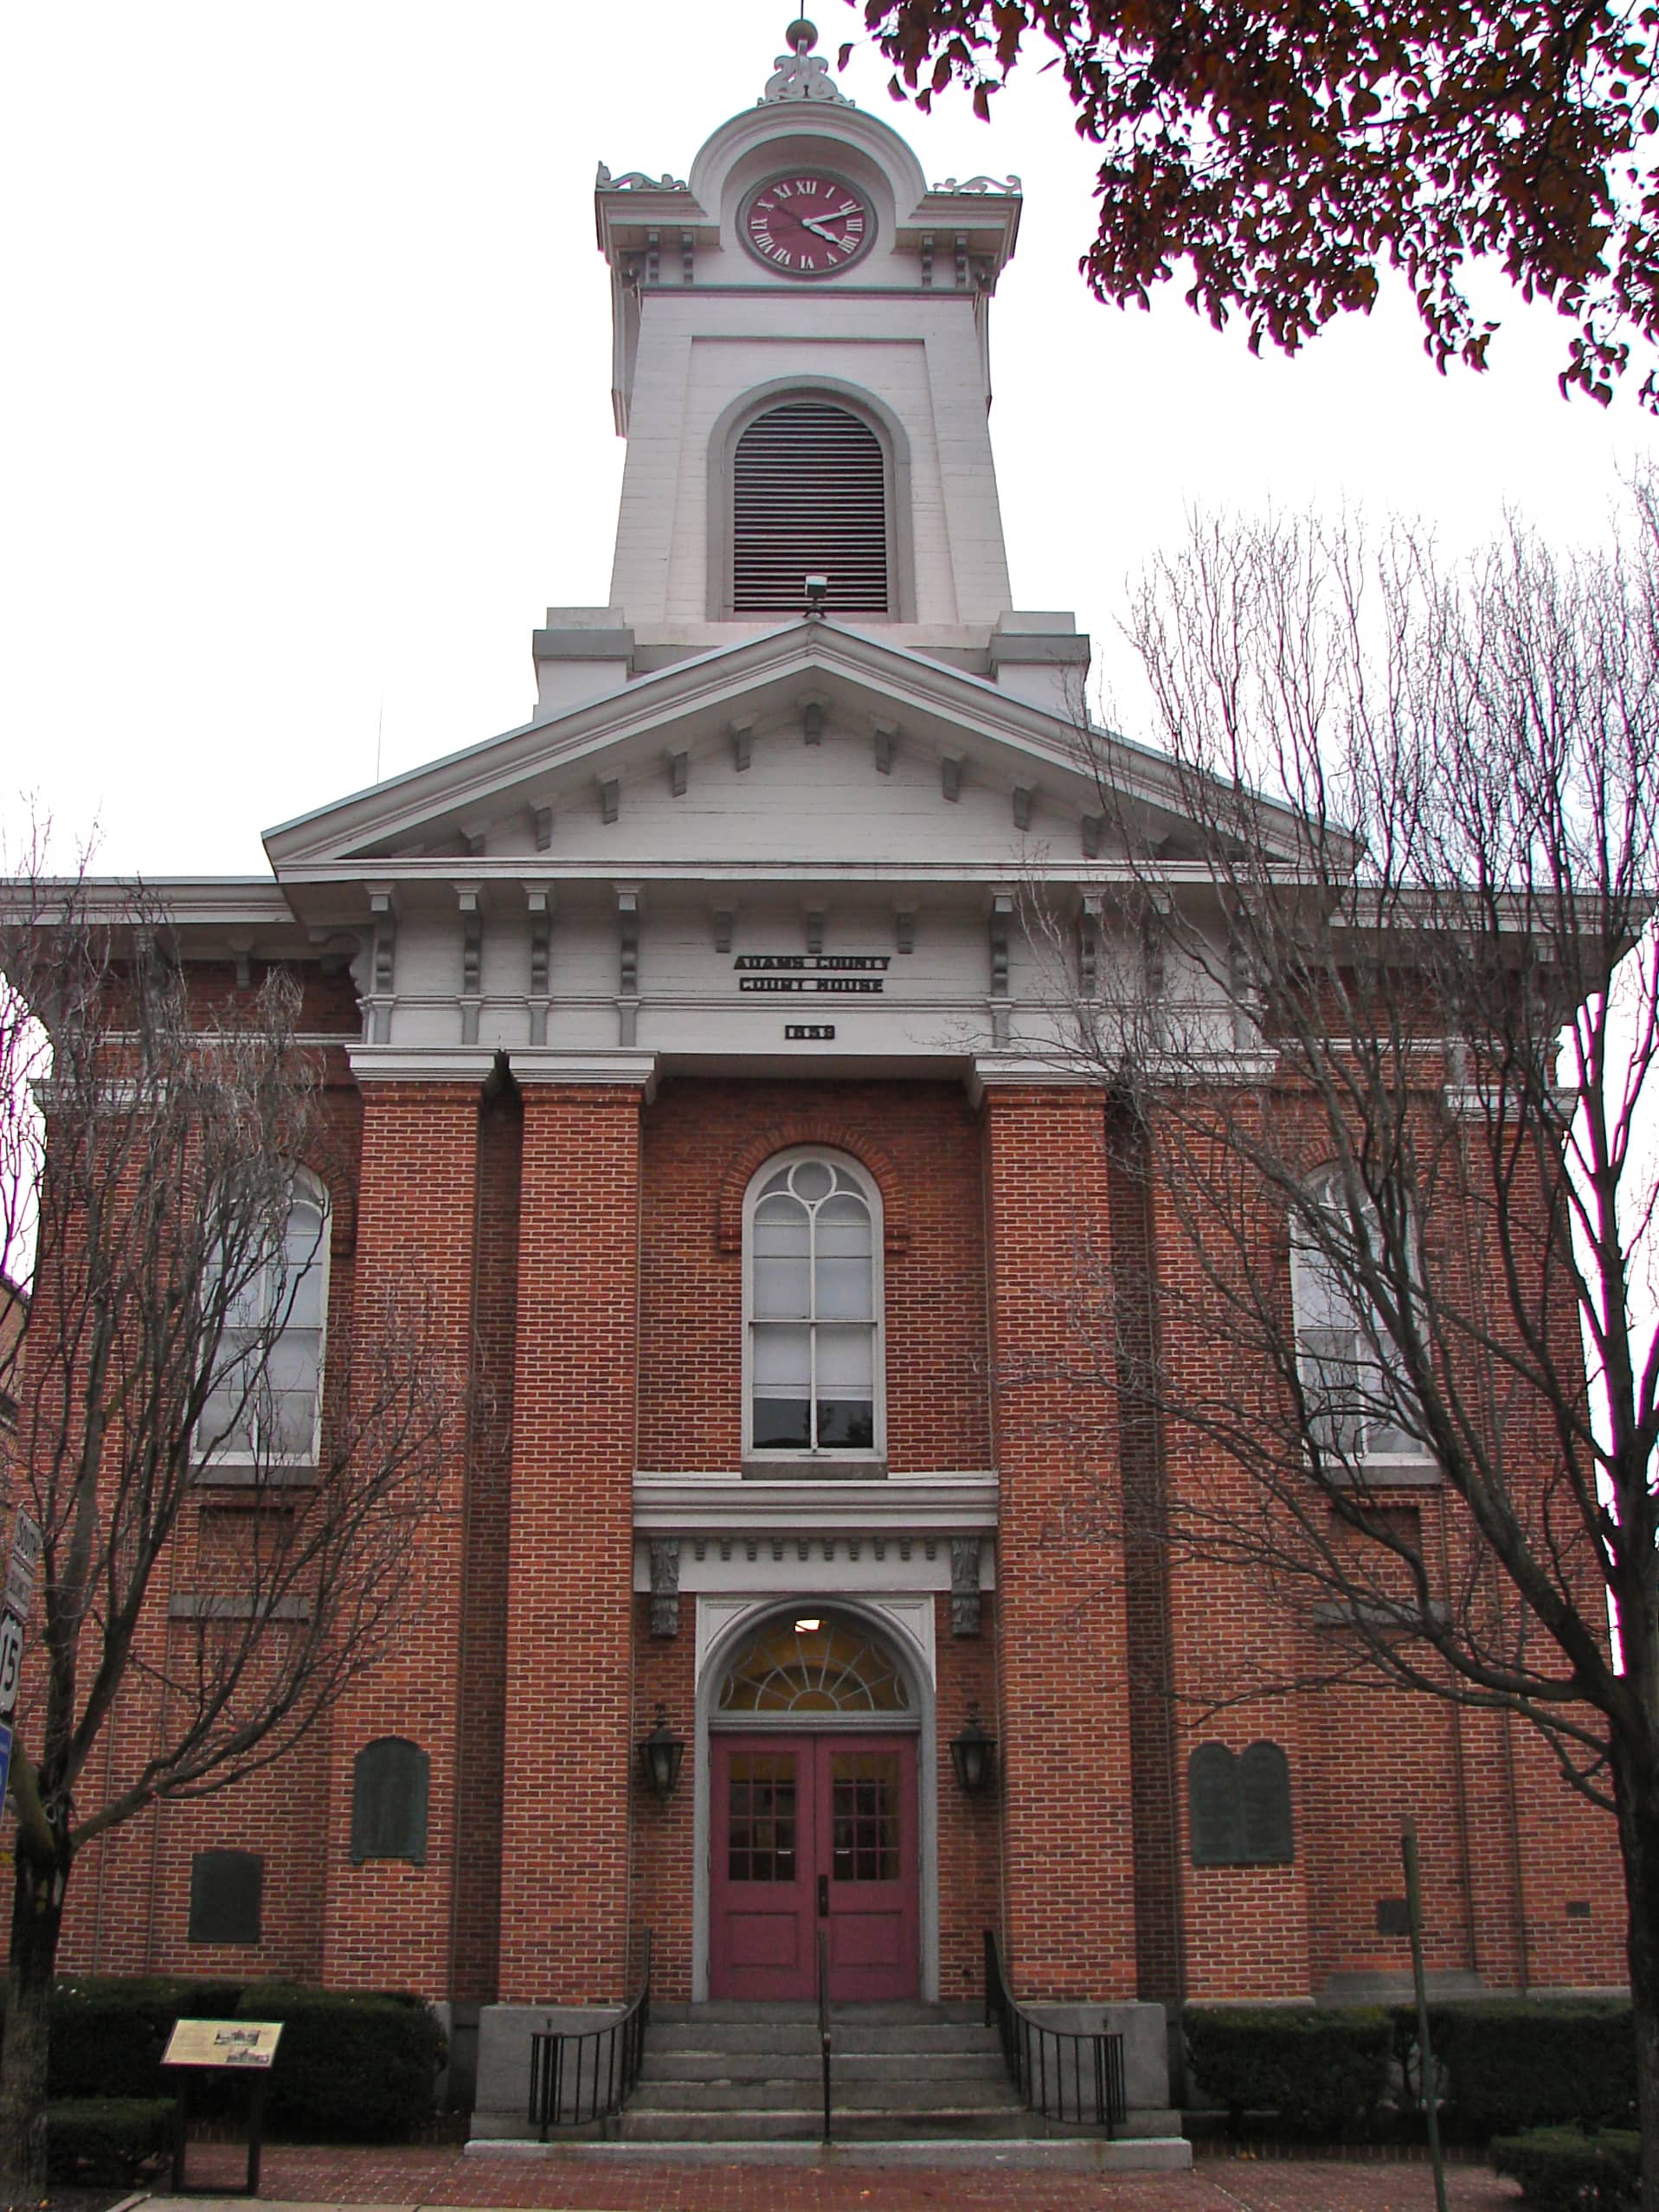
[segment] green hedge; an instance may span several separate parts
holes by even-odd
[[[245,1985],[242,1982],[157,1977],[125,1978],[65,1977],[55,1985],[51,2009],[48,2095],[55,2099],[150,2099],[172,2095],[174,2084],[161,2068],[161,2056],[174,2022],[178,2017],[233,2017]]]
[[[1187,2008],[1183,2022],[1192,2069],[1199,2085],[1212,2101],[1226,2107],[1235,2125],[1247,2111],[1274,2111],[1289,2128],[1314,2136],[1337,2136],[1369,2129],[1384,2094],[1392,2044],[1392,2027],[1388,2012],[1379,2008]]]
[[[271,2074],[268,2113],[273,2128],[318,2140],[404,2137],[433,2117],[435,2077],[446,2054],[443,2035],[429,2009],[420,1999],[399,1994],[344,1994],[265,1983],[245,1989],[238,2009],[244,2018],[284,2022],[284,2032]]]
[[[171,2140],[173,2106],[168,2099],[83,2098],[50,2102],[47,2111],[48,2175],[56,2182],[131,2184],[169,2151]]]
[[[1635,2051],[1630,2006],[1624,2002],[1513,2000],[1431,2006],[1430,2031],[1444,2098],[1461,2127],[1476,2134],[1514,2134],[1550,2123],[1573,2124],[1591,2128],[1617,2128],[1633,2122],[1636,2102]],[[1414,2015],[1408,2031],[1415,2042]]]
[[[1511,2137],[1495,2138],[1489,2148],[1494,2170],[1520,2183],[1523,2202],[1545,2212],[1619,2212],[1637,2203],[1640,2186],[1640,2137],[1633,2132],[1612,2131],[1592,2134],[1570,2128],[1541,2128]]]

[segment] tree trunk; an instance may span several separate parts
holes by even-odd
[[[1643,2151],[1642,2212],[1659,2212],[1659,1766],[1646,1759],[1621,1759],[1616,1742],[1615,1757],[1620,1837],[1628,1910],[1627,1950],[1632,2008],[1639,2121]]]
[[[39,2203],[47,2189],[46,2113],[50,2000],[68,1870],[68,1850],[60,1843],[58,1856],[45,1862],[27,1854],[20,1836],[16,1867],[3,2045],[0,2054],[0,2203]]]

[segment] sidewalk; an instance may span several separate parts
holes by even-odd
[[[454,2206],[526,2209],[526,2212],[1433,2212],[1432,2176],[1427,2164],[1206,2159],[1187,2173],[1109,2178],[1062,2171],[879,2168],[614,2164],[570,2154],[537,2159],[436,2150],[273,2147],[264,2154],[261,2200],[305,2208]],[[1513,2187],[1479,2167],[1455,2167],[1447,2177],[1451,2212],[1514,2212],[1519,2201]],[[248,2200],[175,2199],[158,2192],[144,2209],[150,2212],[239,2212]],[[196,2188],[212,2178],[201,2149],[193,2149],[190,2179]],[[232,2151],[225,2174],[232,2178],[239,2155]]]

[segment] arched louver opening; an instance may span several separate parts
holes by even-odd
[[[825,401],[787,401],[755,419],[737,441],[733,465],[733,613],[800,613],[805,605],[804,578],[810,573],[828,577],[825,611],[887,614],[890,606],[886,469],[882,447],[873,430],[850,411]]]

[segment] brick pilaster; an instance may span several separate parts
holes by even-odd
[[[632,1548],[631,1482],[636,1438],[640,1098],[636,1088],[530,1084],[524,1091],[508,1602],[507,1699],[499,1992],[503,2001],[612,2002],[622,1996],[627,1971]]]
[[[406,1987],[434,1995],[448,1993],[455,1851],[457,1660],[461,1641],[461,1523],[467,1446],[463,1422],[456,1418],[438,1499],[423,1531],[413,1591],[395,1652],[342,1700],[333,1715],[326,1813],[327,1873],[323,1972],[331,1986]],[[361,1323],[373,1327],[376,1300],[391,1283],[428,1297],[434,1334],[432,1351],[460,1405],[471,1357],[479,1118],[477,1086],[393,1083],[366,1085],[356,1262]],[[353,1866],[350,1852],[353,1760],[364,1745],[387,1733],[409,1737],[431,1757],[426,1865],[389,1860]]]
[[[1035,1087],[988,1091],[986,1111],[986,1170],[991,1252],[991,1349],[996,1373],[993,1418],[1000,1482],[999,1575],[1004,1932],[1017,1990],[1025,1997],[1077,2000],[1134,1997],[1137,1990],[1125,1574],[1114,1395],[1108,1379],[1070,1379],[1066,1371],[1098,1362],[1102,1347],[1075,1328],[1069,1296],[1085,1247],[1103,1261],[1109,1250],[1110,1211],[1103,1101],[1096,1090]]]

